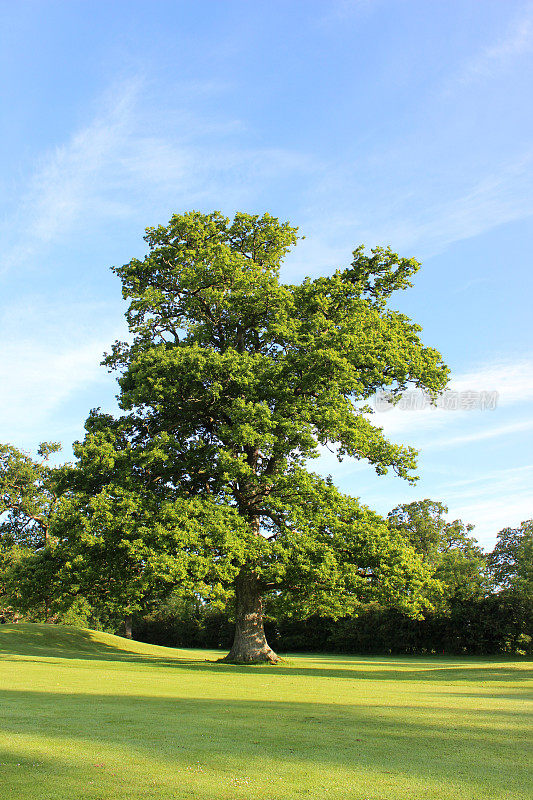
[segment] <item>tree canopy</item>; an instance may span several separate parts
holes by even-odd
[[[431,567],[434,577],[439,580],[442,590],[436,601],[439,606],[445,608],[456,601],[463,601],[482,597],[489,590],[490,582],[485,556],[474,537],[470,535],[474,526],[464,523],[460,520],[446,521],[445,516],[449,509],[441,502],[426,499],[400,505],[388,513],[387,519],[391,528],[402,533],[414,548]]]
[[[373,422],[369,398],[384,388],[397,400],[409,386],[421,387],[434,397],[448,382],[448,370],[438,352],[419,341],[420,326],[387,305],[394,291],[407,288],[420,263],[381,248],[354,250],[352,264],[329,275],[293,284],[280,282],[280,262],[297,240],[297,229],[268,215],[236,214],[232,222],[219,213],[174,215],[167,226],[146,229],[147,255],[114,269],[122,282],[131,342],[116,342],[104,363],[119,374],[121,416],[116,419],[94,410],[87,422],[85,440],[76,445],[77,464],[68,474],[58,535],[70,550],[69,568],[97,577],[134,606],[149,594],[179,585],[200,593],[235,592],[236,636],[229,658],[236,661],[276,660],[263,634],[262,597],[306,613],[344,614],[362,599],[382,598],[413,614],[421,613],[432,584],[431,571],[402,534],[352,497],[342,494],[331,483],[308,469],[323,447],[334,448],[339,458],[365,459],[382,475],[390,469],[407,481],[415,481],[416,450],[391,442]]]
[[[13,604],[23,610],[40,605],[44,610],[44,616],[47,620],[51,604],[52,584],[58,568],[51,557],[51,546],[53,539],[50,533],[59,502],[55,471],[48,462],[51,455],[60,449],[60,444],[51,442],[42,442],[38,449],[39,461],[10,444],[0,444],[0,595],[4,611]]]
[[[511,591],[520,594],[533,595],[533,519],[524,521],[516,528],[508,527],[499,532],[496,545],[489,557],[489,563],[496,582],[502,589]]]
[[[48,539],[50,524],[58,499],[53,471],[47,462],[51,454],[60,450],[60,444],[51,442],[42,442],[38,449],[39,461],[10,444],[0,444],[0,516],[3,520],[1,527],[3,534],[9,534],[18,544],[27,544],[35,547],[44,546]]]

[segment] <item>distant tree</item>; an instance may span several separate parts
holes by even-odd
[[[474,527],[459,520],[447,522],[445,516],[449,509],[441,502],[426,499],[397,506],[388,515],[389,526],[404,535],[410,543],[432,568],[434,577],[439,580],[444,589],[441,604],[449,605],[453,601],[468,600],[481,597],[488,591],[490,583],[485,556],[474,537],[470,535]]]
[[[303,613],[344,614],[359,600],[378,598],[417,615],[424,606],[431,582],[428,569],[403,536],[375,514],[308,469],[308,460],[319,455],[320,445],[334,446],[339,456],[368,460],[380,475],[390,469],[412,482],[416,451],[388,441],[371,420],[367,399],[384,387],[397,400],[409,386],[422,387],[434,396],[446,385],[449,373],[437,351],[423,346],[419,338],[420,327],[386,305],[393,291],[406,288],[420,264],[378,247],[368,255],[359,246],[348,268],[296,285],[279,282],[280,261],[297,239],[296,229],[272,217],[237,214],[232,222],[218,213],[174,215],[167,227],[147,228],[148,255],[114,270],[122,282],[132,343],[117,342],[104,363],[120,372],[120,405],[125,414],[116,420],[95,411],[88,420],[86,440],[76,446],[77,466],[70,476],[69,496],[58,531],[82,580],[84,569],[115,594],[139,604],[148,587],[167,592],[177,585],[202,593],[233,590],[235,599],[236,638],[227,659],[238,662],[277,661],[264,636],[262,602],[265,595]]]
[[[55,471],[49,464],[49,457],[60,449],[60,444],[46,441],[38,447],[38,460],[9,444],[0,444],[0,583],[4,608],[12,607],[24,612],[37,608],[46,621],[49,617],[53,603],[53,577],[58,570],[52,556],[53,542],[50,529],[58,504],[58,497]]]
[[[518,528],[505,528],[498,533],[496,546],[489,557],[489,562],[496,584],[501,588],[525,595],[533,596],[533,519],[522,522]]]
[[[45,546],[48,542],[50,522],[58,502],[54,473],[48,462],[50,455],[60,450],[60,444],[51,442],[43,442],[38,449],[39,460],[8,444],[0,444],[0,518],[3,514],[3,531],[10,534],[15,542],[37,548]]]

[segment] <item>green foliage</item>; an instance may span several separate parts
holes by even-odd
[[[447,522],[443,516],[449,511],[446,506],[439,502],[427,499],[398,506],[387,515],[390,529],[403,535],[431,568],[434,577],[440,582],[442,591],[440,599],[436,598],[438,607],[445,609],[450,607],[454,602],[483,597],[489,590],[491,585],[487,568],[486,557],[473,536],[469,536],[474,527],[459,520]]]
[[[502,592],[485,597],[456,601],[446,610],[426,611],[423,619],[418,619],[395,608],[386,608],[375,602],[359,606],[356,614],[336,619],[315,614],[304,619],[282,614],[271,616],[272,608],[267,608],[265,628],[269,643],[279,654],[295,652],[406,655],[446,654],[451,655],[533,655],[533,597]],[[141,641],[170,646],[213,648],[228,647],[231,643],[233,628],[229,611],[218,611],[208,605],[181,598],[161,605],[149,614],[134,619],[134,636]]]
[[[522,521],[518,528],[506,528],[499,532],[496,545],[489,557],[489,563],[497,585],[506,590],[533,597],[533,520]]]
[[[133,622],[133,631],[135,640],[173,647],[229,648],[234,634],[234,620],[219,602],[209,603],[203,602],[198,596],[188,597],[178,592],[173,592],[170,596],[153,608],[149,614],[135,616]]]
[[[418,615],[436,586],[422,558],[375,514],[306,468],[325,444],[335,447],[339,456],[368,460],[381,475],[390,469],[409,481],[414,480],[415,450],[389,442],[372,420],[366,401],[382,387],[398,398],[409,385],[422,387],[434,396],[445,386],[449,375],[438,352],[421,344],[418,326],[386,305],[393,291],[405,288],[420,264],[378,247],[368,256],[358,247],[349,268],[297,285],[279,282],[280,261],[297,240],[297,229],[272,217],[237,214],[232,222],[219,213],[174,215],[167,226],[147,229],[148,254],[114,270],[122,281],[132,342],[116,342],[104,364],[119,371],[121,417],[116,419],[94,410],[87,421],[85,441],[76,445],[77,466],[64,475],[65,495],[55,533],[65,546],[67,572],[84,593],[92,589],[133,612],[176,586],[209,598],[230,589],[243,568],[254,574],[259,589],[288,613],[345,614],[359,600],[375,597]]]
[[[357,618],[348,617],[336,622],[330,621],[323,646],[326,652],[343,652],[364,654],[373,653],[414,655],[433,654],[488,655],[492,654],[533,655],[533,602],[518,598],[493,595],[486,597],[457,601],[446,611],[427,612],[423,620],[414,619],[394,609],[383,608],[374,603],[361,610]],[[313,627],[307,630],[308,642],[313,641]],[[319,636],[323,626],[319,626]]]
[[[65,468],[52,468],[48,462],[51,455],[60,449],[59,443],[45,442],[38,445],[38,460],[10,445],[0,445],[0,577],[0,604],[4,615],[30,620],[64,622],[68,624],[84,624],[95,621],[94,610],[79,592],[79,587],[64,579],[64,549],[58,548],[58,537],[50,532],[54,527],[59,531],[61,523],[62,503],[61,494]]]
[[[34,613],[39,618],[49,619],[54,592],[52,586],[57,567],[52,552],[54,543],[50,535],[50,528],[57,510],[58,498],[55,473],[48,463],[49,456],[60,449],[59,443],[45,442],[37,449],[41,460],[37,460],[9,444],[0,444],[0,599],[4,612],[21,612],[31,618]]]
[[[44,545],[47,540],[50,523],[57,501],[57,495],[53,471],[47,463],[49,456],[60,449],[60,444],[44,442],[39,446],[38,453],[43,459],[39,462],[9,444],[0,444],[0,518],[4,515],[1,527],[2,536],[8,537],[12,543],[35,548]]]
[[[11,607],[22,614],[25,619],[49,621],[57,617],[58,612],[68,605],[64,597],[64,590],[58,580],[58,573],[61,563],[55,554],[53,547],[47,546],[37,551],[17,548],[13,550],[9,565],[5,572],[6,592]]]
[[[156,598],[165,595],[178,584],[184,592],[202,591],[206,596],[217,593],[222,581],[230,584],[247,558],[246,544],[249,539],[250,549],[255,543],[238,514],[232,508],[211,503],[200,497],[185,497],[159,503],[148,494],[128,490],[114,484],[107,484],[99,493],[84,495],[80,492],[65,497],[54,529],[60,540],[60,547],[64,560],[61,577],[64,584],[86,596],[91,602],[119,612],[128,613],[147,608]]]

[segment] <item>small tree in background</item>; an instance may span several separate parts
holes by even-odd
[[[5,612],[11,608],[22,613],[36,613],[47,621],[53,612],[55,592],[53,586],[58,567],[53,557],[54,540],[49,533],[58,505],[58,495],[54,470],[48,463],[51,455],[61,449],[58,443],[44,442],[38,448],[39,461],[9,444],[0,444],[0,578]]]
[[[10,535],[14,543],[38,549],[49,544],[49,528],[58,500],[54,472],[48,463],[49,456],[61,449],[59,443],[43,442],[38,449],[39,461],[9,444],[0,444],[0,516],[4,515],[2,526],[3,532]]]
[[[495,581],[498,586],[505,590],[531,597],[533,596],[533,519],[522,522],[518,528],[507,527],[498,533],[497,543],[489,558],[489,563]]]
[[[122,281],[132,342],[117,342],[104,362],[119,372],[120,404],[125,414],[116,420],[95,411],[88,420],[85,441],[76,446],[77,465],[68,478],[69,493],[56,529],[70,555],[70,567],[104,582],[112,593],[139,604],[147,588],[163,593],[178,585],[201,594],[232,590],[235,598],[236,640],[227,659],[240,662],[277,660],[264,636],[262,603],[265,595],[300,613],[345,614],[359,601],[376,598],[418,615],[432,586],[429,569],[400,531],[308,469],[309,460],[318,456],[321,446],[332,445],[339,456],[368,460],[381,475],[390,469],[409,481],[414,480],[415,450],[389,442],[371,420],[371,410],[364,402],[382,388],[398,399],[409,386],[422,387],[433,396],[446,385],[449,373],[437,351],[423,346],[419,338],[420,327],[387,305],[392,292],[407,287],[420,264],[378,247],[368,255],[359,247],[349,267],[297,285],[279,282],[280,261],[297,240],[297,229],[272,217],[237,214],[232,222],[220,214],[189,213],[172,217],[168,226],[147,229],[148,255],[114,270]]]
[[[441,502],[426,499],[399,505],[389,513],[387,518],[390,527],[403,535],[431,568],[434,576],[441,583],[442,593],[436,600],[437,604],[441,609],[449,606],[453,602],[470,600],[482,597],[489,591],[491,583],[485,555],[474,537],[470,535],[475,526],[457,520],[447,523],[445,516],[449,509]]]

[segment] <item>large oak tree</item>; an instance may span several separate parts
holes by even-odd
[[[309,461],[328,445],[342,458],[365,459],[382,475],[390,469],[409,481],[414,480],[415,450],[387,441],[365,402],[383,388],[394,398],[413,385],[434,394],[445,386],[449,374],[438,352],[420,343],[420,327],[387,305],[392,292],[408,287],[419,263],[378,247],[367,255],[360,246],[347,268],[297,284],[279,282],[280,262],[298,238],[296,229],[272,217],[237,214],[232,222],[219,213],[174,215],[167,226],[146,229],[147,255],[114,269],[122,282],[131,342],[117,342],[104,362],[119,374],[121,418],[91,413],[85,440],[76,446],[78,462],[69,479],[70,493],[64,503],[61,534],[82,574],[86,564],[93,563],[92,576],[136,607],[148,590],[165,592],[176,586],[205,595],[231,589],[235,598],[236,634],[228,660],[244,662],[277,660],[264,638],[262,605],[265,595],[297,613],[345,614],[358,602],[376,598],[418,615],[423,608],[432,574],[402,534],[391,530],[380,517],[309,470]]]

